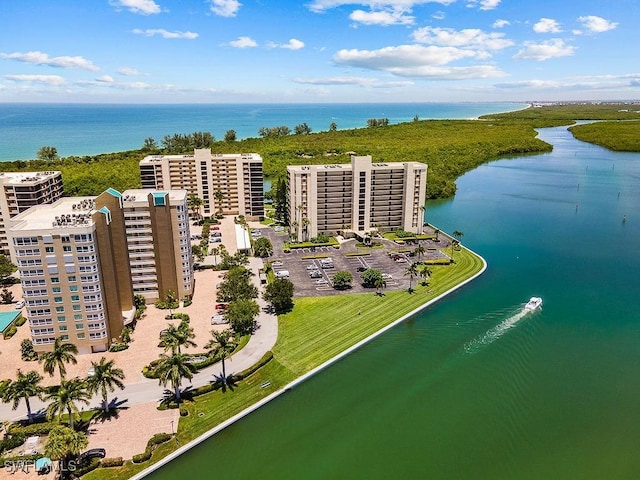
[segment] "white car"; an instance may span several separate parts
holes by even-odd
[[[278,278],[288,278],[289,276],[289,272],[290,271],[286,270],[275,271],[275,277]]]
[[[275,267],[276,266],[282,266],[283,264],[283,262],[279,260],[278,260],[271,262],[271,265]]]
[[[310,264],[306,266],[306,269],[309,270],[317,270],[317,268],[315,264]]]
[[[15,309],[22,309],[25,305],[25,301],[23,300],[19,300],[15,305]]]
[[[316,285],[325,285],[329,283],[327,279],[321,278],[319,280],[318,278],[315,282]]]
[[[220,314],[216,314],[211,317],[211,323],[212,325],[229,323],[225,316]]]

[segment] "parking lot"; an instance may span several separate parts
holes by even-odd
[[[375,239],[383,244],[382,248],[357,247],[355,238],[345,241],[337,248],[328,246],[294,249],[289,253],[284,253],[282,247],[288,236],[284,233],[276,233],[272,228],[264,228],[261,233],[272,241],[274,253],[270,259],[276,276],[288,276],[295,286],[295,296],[313,296],[339,293],[332,287],[331,280],[336,271],[349,271],[353,277],[352,287],[349,293],[370,292],[374,289],[362,287],[360,276],[361,272],[369,268],[379,269],[386,278],[386,289],[407,289],[409,285],[409,276],[404,276],[408,266],[417,259],[406,253],[393,253],[399,250],[413,250],[417,245],[401,246],[385,239]],[[424,258],[443,256],[431,241],[420,241],[428,251]],[[443,240],[436,245],[438,249],[445,247],[448,243]]]

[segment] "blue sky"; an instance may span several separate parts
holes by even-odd
[[[398,102],[628,100],[640,98],[640,69],[637,52],[640,0],[581,0],[577,2],[538,0],[396,0],[385,1],[305,0],[4,0],[0,2],[0,102],[188,103],[287,102]]]

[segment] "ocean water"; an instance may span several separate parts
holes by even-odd
[[[460,178],[455,199],[429,203],[425,218],[445,231],[464,231],[462,242],[486,258],[489,270],[476,281],[413,318],[152,474],[151,480],[215,477],[239,479],[472,479],[476,480],[603,479],[639,479],[640,408],[640,208],[640,155],[612,152],[574,140],[565,127],[540,130],[540,137],[555,146],[552,153],[499,160],[480,167]],[[527,315],[518,314],[530,296],[543,297],[542,311]]]
[[[286,125],[293,130],[297,124],[307,123],[313,131],[326,131],[333,122],[340,129],[365,127],[368,118],[388,118],[391,123],[411,121],[417,114],[422,119],[451,119],[474,118],[484,114],[516,110],[527,106],[521,103],[465,103],[453,104],[431,103],[404,103],[400,104],[290,104],[150,105],[56,104],[0,104],[0,161],[23,160],[35,158],[38,149],[44,146],[55,146],[60,156],[87,155],[139,149],[146,138],[153,137],[159,144],[164,135],[183,134],[204,131],[212,133],[217,140],[223,139],[227,130],[235,130],[239,139],[257,137],[260,128]]]

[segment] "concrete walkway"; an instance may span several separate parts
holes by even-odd
[[[261,298],[263,289],[258,283],[257,273],[263,264],[261,259],[250,257],[249,268],[256,274],[254,281],[259,290],[259,296],[256,300],[260,307],[260,312],[257,318],[257,329],[246,346],[236,354],[226,359],[225,364],[227,375],[239,372],[256,364],[276,343],[278,331],[278,323],[277,316],[265,312],[266,302]],[[118,390],[109,396],[109,399],[119,405],[126,406],[150,402],[158,402],[163,396],[165,388],[160,386],[158,380],[145,378],[133,383],[125,384],[124,390]],[[183,388],[189,386],[194,388],[208,384],[222,375],[221,363],[219,362],[206,368],[195,374],[191,382],[186,381],[182,383]],[[26,417],[26,409],[23,400],[16,410],[12,410],[10,404],[0,403],[0,421],[15,421]],[[47,404],[33,397],[31,401],[32,412],[44,413]],[[100,407],[100,398],[96,395],[85,409]]]

